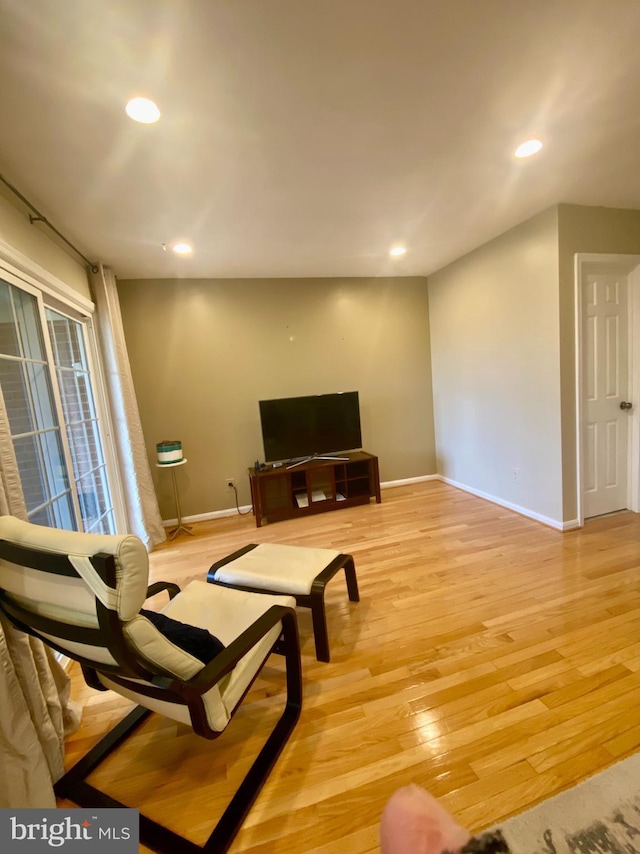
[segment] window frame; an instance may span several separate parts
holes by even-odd
[[[64,417],[61,397],[45,309],[49,308],[75,322],[80,323],[86,354],[98,425],[113,508],[114,523],[117,532],[126,532],[127,528],[124,494],[120,472],[113,425],[93,316],[95,309],[94,303],[0,240],[0,277],[11,285],[28,293],[36,298],[55,404],[60,425],[60,436],[66,465],[74,487],[70,492],[77,519],[82,525],[82,518],[75,483],[73,463]]]

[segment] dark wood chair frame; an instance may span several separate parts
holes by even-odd
[[[282,714],[205,844],[199,846],[140,813],[140,842],[155,851],[168,854],[222,854],[227,851],[292,732],[300,715],[302,696],[301,660],[296,615],[292,608],[273,606],[190,680],[182,680],[148,662],[130,648],[122,632],[122,623],[116,613],[95,600],[99,628],[73,625],[60,620],[35,614],[19,605],[0,589],[0,610],[17,628],[42,640],[45,644],[80,662],[87,685],[100,690],[109,690],[99,681],[98,672],[104,673],[109,679],[140,694],[188,706],[194,731],[205,738],[213,739],[222,734],[210,728],[202,697],[218,682],[281,620],[283,630],[271,651],[284,655],[286,668],[286,703]],[[139,704],[54,785],[56,797],[66,798],[83,807],[128,807],[86,782],[88,775],[134,731],[152,712]],[[0,539],[0,558],[16,564],[63,576],[79,577],[66,556],[24,547]],[[66,640],[107,647],[117,664],[99,666],[44,637],[39,633],[49,633]],[[90,558],[92,564],[103,581],[110,587],[116,587],[116,570],[113,555],[98,554]],[[147,598],[165,590],[171,599],[181,591],[177,584],[158,582],[147,587]],[[132,679],[143,679],[153,684],[142,685]],[[251,686],[233,709],[233,716]]]
[[[250,592],[267,593],[294,596],[298,606],[307,607],[311,609],[317,661],[330,662],[330,656],[324,596],[327,583],[333,578],[340,569],[344,569],[349,601],[360,602],[358,586],[353,556],[345,554],[338,554],[313,580],[309,594],[299,594],[273,590],[266,587],[257,587],[226,583],[215,578],[216,572],[222,567],[254,549],[259,544],[249,544],[213,564],[208,571],[207,582]]]

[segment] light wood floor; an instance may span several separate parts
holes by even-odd
[[[194,539],[185,535],[151,554],[152,580],[174,580],[181,584],[205,576],[210,563],[249,542],[276,542],[334,548],[355,556],[362,602],[349,604],[342,574],[326,588],[332,663],[316,663],[309,612],[299,609],[305,695],[301,720],[231,850],[256,854],[361,854],[378,851],[378,823],[384,804],[395,789],[412,781],[427,788],[473,831],[521,811],[638,750],[640,738],[640,517],[626,512],[589,522],[583,530],[563,534],[436,481],[384,490],[382,503],[256,528],[250,515],[197,524]],[[226,732],[213,743],[194,736],[187,728],[155,716],[91,778],[106,791],[201,844],[280,710],[281,660],[274,656]],[[85,705],[82,727],[68,742],[69,765],[129,708],[116,695],[88,690],[73,670],[73,694]]]

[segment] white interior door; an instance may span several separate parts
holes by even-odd
[[[627,507],[627,477],[629,418],[630,410],[628,396],[628,327],[627,276],[622,274],[588,274],[583,281],[582,295],[583,305],[583,358],[584,400],[583,429],[584,465],[583,476],[584,514],[585,518],[613,512]]]

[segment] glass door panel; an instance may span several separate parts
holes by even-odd
[[[68,529],[76,529],[77,523],[67,473],[67,468],[54,396],[50,370],[46,355],[37,298],[0,279],[0,380],[24,495],[28,518],[32,520],[47,518],[50,524]]]
[[[46,315],[67,436],[71,454],[74,480],[85,531],[96,533],[113,533],[115,529],[112,501],[106,471],[106,464],[102,446],[96,409],[92,388],[82,324],[47,307]]]
[[[33,522],[54,527],[103,533],[115,533],[115,520],[88,362],[84,324],[50,308],[44,309],[45,327],[38,296],[0,279],[0,382],[29,518]]]

